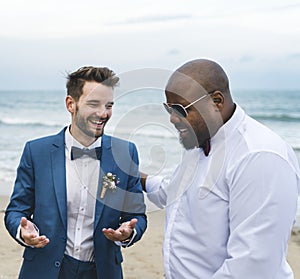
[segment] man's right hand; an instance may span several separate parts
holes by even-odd
[[[32,222],[28,220],[24,217],[22,217],[20,223],[21,228],[20,232],[20,236],[21,238],[27,245],[32,246],[36,248],[42,248],[46,246],[49,242],[49,240],[45,235],[39,236],[39,233],[35,226]]]

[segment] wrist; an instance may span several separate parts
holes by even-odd
[[[132,230],[132,234],[131,232],[130,236],[123,240],[121,240],[122,243],[126,243],[130,242],[134,234],[134,230]]]
[[[136,237],[137,233],[136,229],[135,228],[132,232],[132,234],[126,239],[122,241],[115,241],[115,244],[119,246],[123,246],[121,247],[125,248],[129,246],[133,243],[134,238]]]

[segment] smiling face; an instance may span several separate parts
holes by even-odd
[[[195,106],[190,106],[186,110],[188,114],[185,118],[179,116],[175,113],[170,114],[170,121],[175,127],[178,131],[180,140],[185,149],[191,149],[195,147],[199,147],[204,145],[205,140],[210,138],[209,130],[203,118],[200,113]],[[184,107],[188,105],[192,102],[187,100],[181,96],[173,93],[167,89],[166,94],[167,103],[172,104],[180,104]],[[205,103],[209,97],[200,101]]]
[[[83,87],[83,92],[77,103],[69,94],[66,99],[66,105],[68,110],[72,115],[71,133],[75,139],[85,146],[89,146],[91,144],[100,137],[102,136],[105,126],[107,122],[110,118],[112,114],[113,98],[113,88],[94,81],[86,81]]]
[[[170,114],[170,121],[179,132],[180,141],[185,149],[191,149],[195,147],[204,147],[206,140],[210,139],[216,132],[218,128],[222,125],[222,120],[218,108],[215,103],[213,96],[220,91],[211,91],[211,94],[207,95],[207,91],[200,84],[190,77],[177,73],[170,78],[165,91],[166,101],[170,107],[175,104],[179,104],[186,108],[187,116],[185,117],[181,117],[174,112]],[[194,102],[194,105],[189,105]],[[199,98],[201,98],[200,100],[196,102]]]
[[[206,142],[214,136],[222,125],[230,119],[235,109],[235,105],[231,97],[229,87],[229,82],[226,74],[220,65],[213,61],[204,59],[197,59],[186,63],[176,70],[171,76],[168,82],[165,92],[168,105],[179,104],[186,108],[187,113],[187,117],[180,117],[175,112],[171,113],[170,120],[179,132],[181,142],[186,149],[191,149],[195,147],[204,147]],[[202,98],[200,97],[208,95]]]

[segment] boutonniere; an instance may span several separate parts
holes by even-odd
[[[119,178],[115,177],[117,176],[109,172],[107,174],[103,176],[103,180],[102,189],[101,193],[100,198],[103,199],[107,190],[108,189],[109,189],[113,191],[116,189],[116,185],[120,182]]]

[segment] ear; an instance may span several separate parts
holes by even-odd
[[[66,100],[66,107],[68,111],[72,114],[75,112],[76,108],[76,103],[73,97],[69,95],[67,95]]]
[[[225,99],[223,93],[220,91],[218,90],[214,92],[211,96],[214,103],[218,110],[221,110],[224,104]]]

